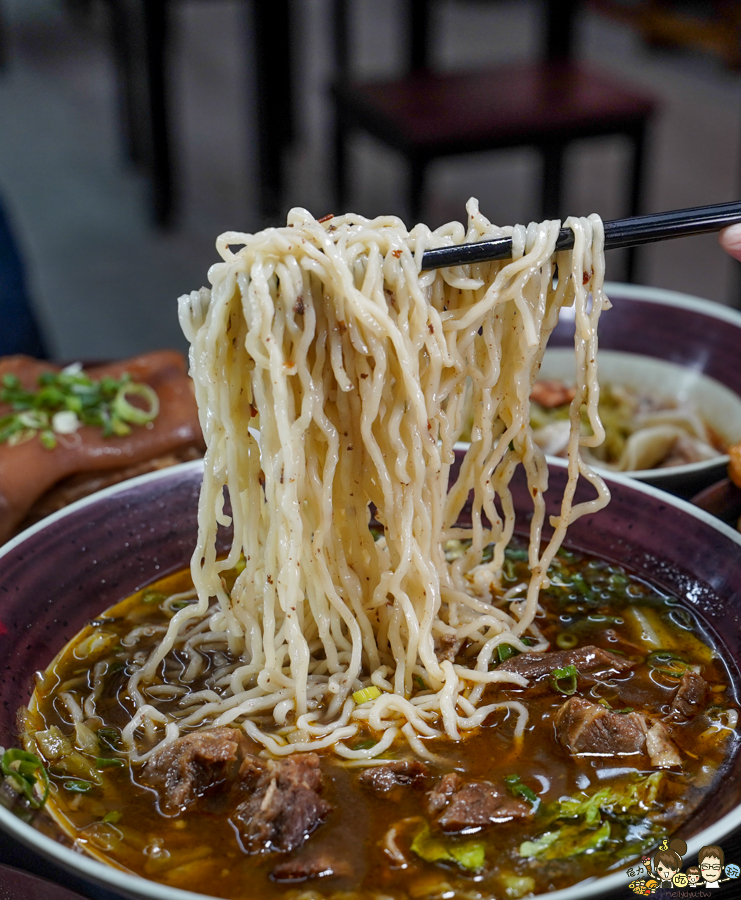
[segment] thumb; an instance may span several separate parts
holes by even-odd
[[[719,239],[721,245],[724,250],[737,260],[741,260],[741,224],[736,224],[723,229],[720,233]]]

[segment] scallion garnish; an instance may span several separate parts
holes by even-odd
[[[112,768],[119,768],[125,766],[125,760],[118,758],[107,758],[99,757],[95,759],[95,765],[97,769]]]
[[[74,793],[87,793],[93,789],[93,783],[80,779],[68,779],[63,782],[63,788],[68,791]]]
[[[503,662],[512,657],[518,655],[520,651],[513,646],[507,643],[502,643],[496,646],[499,663]]]
[[[541,802],[535,792],[521,781],[519,775],[514,774],[505,776],[504,780],[508,790],[514,797],[525,799],[533,805],[537,805]]]
[[[646,661],[649,668],[671,678],[680,679],[688,668],[690,667],[690,663],[680,655],[673,651],[663,649],[654,651],[648,654]]]
[[[117,750],[121,747],[122,741],[120,733],[115,727],[102,727],[96,732],[100,745],[109,749]]]
[[[0,764],[3,773],[10,781],[14,788],[24,795],[33,808],[42,808],[46,801],[49,793],[49,785],[48,774],[39,757],[32,753],[19,749],[13,748],[4,752]],[[40,786],[41,794],[37,791]]]
[[[560,693],[570,696],[576,693],[578,672],[574,665],[569,665],[553,671],[550,676],[550,681],[553,688]]]
[[[130,433],[132,426],[146,425],[156,417],[159,411],[159,398],[150,385],[134,382],[126,372],[118,379],[107,377],[94,381],[76,364],[57,372],[45,372],[38,378],[38,390],[26,390],[16,375],[5,374],[0,389],[0,403],[8,404],[14,411],[0,419],[0,443],[19,444],[38,436],[45,449],[53,450],[58,444],[57,436],[75,434],[81,425],[95,426],[102,429],[104,437],[123,436]]]
[[[359,705],[373,700],[381,696],[381,692],[379,688],[373,685],[354,692],[352,696],[355,703]]]

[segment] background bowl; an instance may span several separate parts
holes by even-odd
[[[18,706],[28,701],[33,687],[33,677],[89,619],[145,585],[188,564],[196,536],[196,512],[203,463],[195,461],[117,485],[57,513],[10,541],[0,551],[0,650],[4,662],[0,674],[0,743],[6,747],[16,742],[15,716]],[[734,682],[738,686],[741,655],[741,535],[689,504],[627,478],[609,478],[613,498],[610,506],[598,514],[582,518],[570,528],[568,544],[620,563],[691,605],[726,652]],[[197,895],[148,881],[112,868],[73,851],[0,807],[0,828],[81,877],[129,897],[175,900]],[[703,844],[718,844],[741,824],[741,755],[735,754],[723,775],[723,790],[713,792],[679,832],[694,855]],[[624,872],[549,895],[550,900],[579,900],[616,890],[624,898],[629,879]],[[526,528],[529,497],[521,469],[512,484],[516,508],[523,513],[520,530]],[[552,493],[560,495],[565,479],[565,467],[555,463],[551,468]],[[577,491],[576,503],[591,497],[590,489],[583,483]],[[735,860],[727,840],[723,843],[728,857]],[[558,505],[552,497],[549,512],[556,513]]]
[[[726,478],[704,489],[692,498],[692,503],[734,528],[741,522],[741,489]]]
[[[720,304],[672,291],[636,285],[608,283],[604,287],[614,307],[601,316],[599,327],[599,350],[618,351],[667,361],[715,380],[741,398],[741,313]],[[727,458],[722,456],[716,460],[673,468],[649,470],[634,476],[685,497],[689,497],[723,476]],[[549,342],[549,348],[573,346],[573,309],[564,309]]]

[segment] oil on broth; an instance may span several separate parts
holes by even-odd
[[[311,896],[434,898],[516,897],[562,887],[625,865],[679,827],[702,800],[735,747],[736,706],[726,669],[685,608],[617,566],[563,549],[550,571],[551,587],[542,595],[537,624],[557,652],[593,645],[634,663],[633,668],[614,677],[582,678],[582,673],[552,673],[539,690],[489,687],[486,699],[523,700],[530,714],[523,739],[514,739],[515,713],[500,709],[458,745],[444,740],[427,745],[440,761],[429,764],[426,787],[434,786],[445,773],[456,772],[466,781],[489,781],[531,807],[531,815],[453,837],[438,830],[425,808],[425,792],[405,785],[381,797],[359,784],[361,769],[348,767],[328,752],[321,759],[325,798],[334,809],[294,855],[310,853],[335,860],[333,877],[299,883],[278,883],[270,874],[285,854],[245,854],[227,807],[165,815],[159,809],[157,792],[140,783],[141,767],[131,766],[121,750],[120,733],[134,711],[126,692],[127,679],[158,639],[180,602],[165,599],[192,587],[188,571],[169,577],[129,598],[96,619],[67,646],[41,679],[24,720],[24,746],[45,758],[50,768],[50,808],[65,831],[93,854],[130,871],[173,886],[227,898],[278,898],[312,890]],[[652,768],[643,756],[571,756],[557,740],[553,715],[572,697],[581,697],[625,716],[642,711],[657,719],[667,717],[682,674],[698,670],[709,686],[705,708],[687,722],[673,722],[668,729],[682,760],[681,768]],[[515,545],[508,550],[502,579],[505,590],[527,580],[526,552]],[[225,663],[205,649],[207,672],[192,684],[178,683],[179,695],[155,704],[176,717],[181,689],[201,691],[209,670]],[[96,696],[94,715],[76,730],[70,714],[70,698],[82,708],[93,691]],[[400,742],[384,755],[392,760],[408,757],[410,750]],[[513,658],[514,649],[504,644],[494,658],[500,666]],[[355,738],[354,745],[375,740],[371,733]]]

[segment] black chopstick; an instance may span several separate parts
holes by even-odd
[[[735,202],[671,211],[604,222],[605,249],[617,249],[685,236],[717,231],[729,225],[741,222],[741,202]],[[512,239],[507,237],[493,240],[464,244],[428,250],[422,257],[422,270],[510,258],[512,253]],[[573,248],[574,239],[573,230],[562,227],[556,242],[556,251]]]

